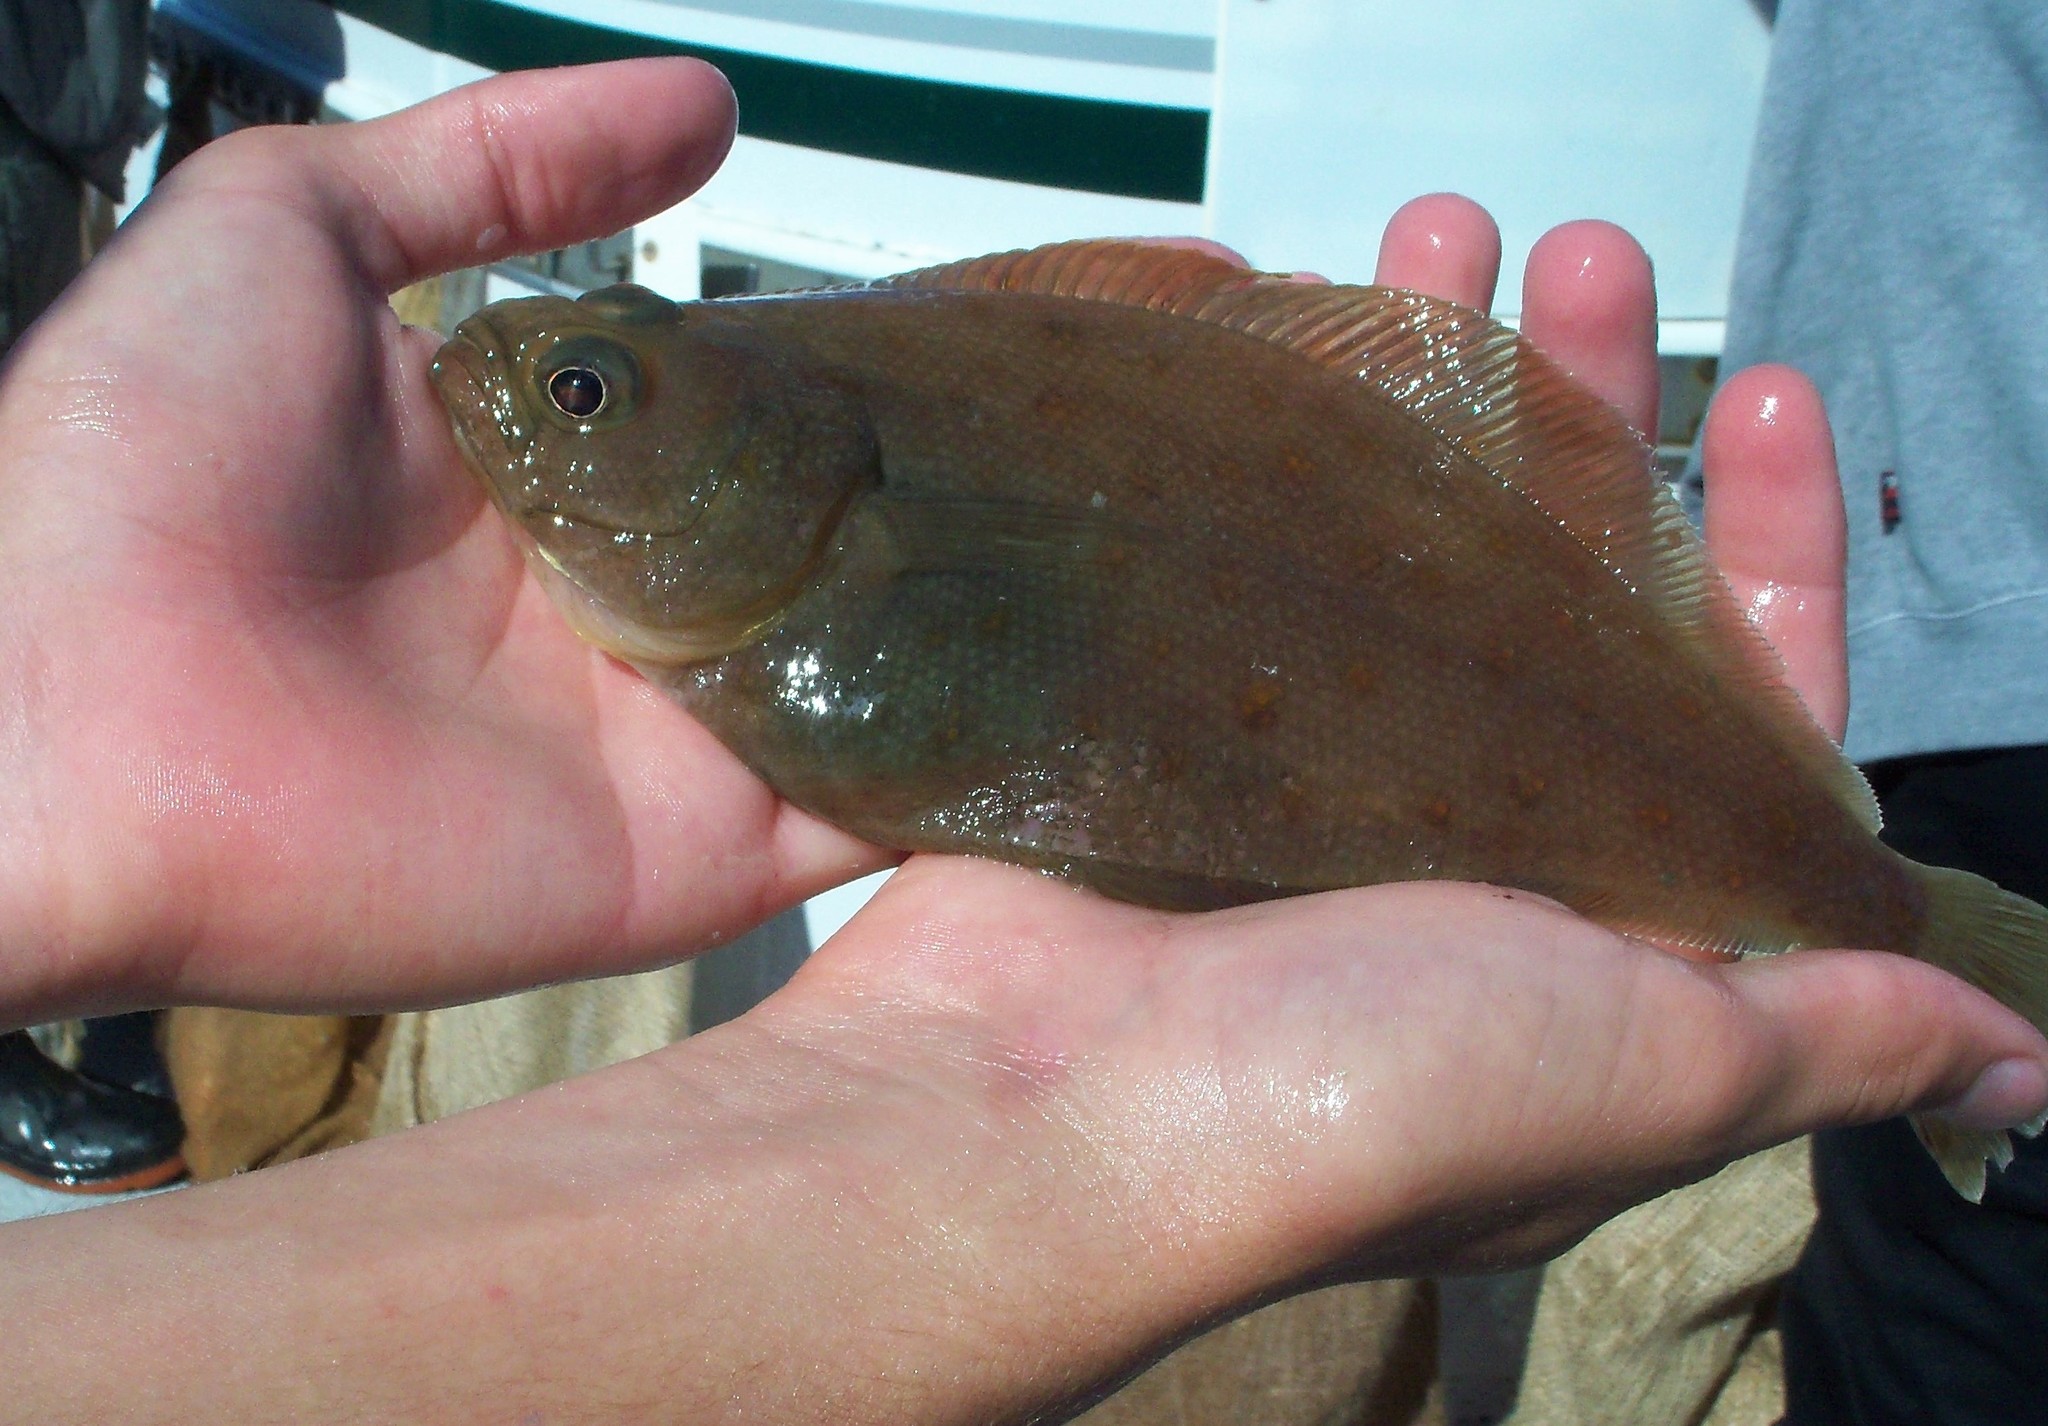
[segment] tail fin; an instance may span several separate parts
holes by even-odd
[[[1951,869],[1922,866],[1920,870],[1929,899],[1929,921],[1916,952],[1919,958],[1980,988],[2048,1034],[2048,910],[1975,875]],[[1982,1201],[1988,1162],[2002,1168],[2012,1160],[2011,1138],[2004,1132],[1965,1131],[1930,1116],[1912,1116],[1914,1130],[1956,1190],[1973,1202]]]

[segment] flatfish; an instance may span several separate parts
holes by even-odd
[[[500,303],[465,321],[434,367],[461,446],[577,629],[660,684],[789,800],[879,845],[983,855],[1048,870],[1117,898],[1182,910],[1407,878],[1452,878],[1526,888],[1615,928],[1732,956],[1832,944],[1901,951],[1954,971],[2048,1029],[2048,911],[1976,877],[1908,862],[1881,844],[1869,789],[1808,716],[1620,418],[1516,334],[1479,313],[1408,291],[1295,283],[1183,249],[1089,241],[976,259],[861,286],[680,305],[636,287]],[[1974,1198],[2010,1141],[1923,1119],[1920,1133],[1957,1186]]]

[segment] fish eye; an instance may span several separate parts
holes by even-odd
[[[602,375],[588,366],[570,365],[558,370],[547,379],[546,388],[550,400],[561,413],[575,420],[586,420],[596,416],[606,405],[608,397],[607,385]]]
[[[643,396],[644,371],[632,347],[602,332],[575,329],[565,332],[542,332],[521,360],[532,362],[523,369],[522,386],[531,399],[535,415],[552,422],[565,423],[586,435],[600,426],[608,428],[631,420]]]

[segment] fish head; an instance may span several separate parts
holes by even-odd
[[[580,634],[632,663],[667,667],[719,656],[755,638],[815,578],[856,495],[879,481],[879,461],[860,399],[842,379],[769,342],[718,304],[679,304],[629,284],[570,299],[548,296],[493,303],[462,323],[434,360],[432,373],[467,464],[517,531],[536,571]]]

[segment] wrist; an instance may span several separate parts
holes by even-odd
[[[15,1027],[125,1006],[126,995],[113,981],[108,953],[120,898],[104,877],[67,877],[59,873],[58,843],[64,826],[77,812],[61,793],[51,750],[32,728],[28,699],[17,691],[0,714],[0,847],[0,983],[0,1026]],[[17,669],[2,674],[10,683],[21,676]]]
[[[545,1091],[323,1157],[99,1214],[13,1229],[20,1281],[34,1283],[88,1251],[134,1266],[104,1292],[86,1284],[53,1311],[17,1295],[9,1320],[24,1336],[16,1405],[90,1415],[132,1404],[132,1381],[80,1363],[67,1345],[122,1336],[165,1365],[152,1385],[157,1420],[206,1412],[255,1421],[341,1409],[455,1422],[524,1414],[643,1419],[652,1408],[688,1420],[975,1421],[1014,1419],[1078,1398],[1214,1317],[1307,1275],[1345,1251],[1368,1194],[1332,1190],[1352,1143],[1261,1130],[1267,1091],[1247,1079],[1217,1097],[1168,1042],[1185,1040],[1116,992],[1088,997],[1094,1013],[1022,1014],[988,983],[935,997],[828,954],[757,1012],[708,1035]],[[1001,968],[1006,947],[975,942],[974,965]],[[207,1369],[221,1359],[244,1363],[230,1383]],[[176,1324],[177,1344],[148,1345],[165,1323]]]
[[[0,1022],[19,1025],[167,1004],[180,938],[167,928],[165,881],[148,836],[121,832],[127,819],[102,816],[85,804],[82,778],[67,795],[60,775],[41,754],[27,760],[35,769],[18,776],[0,770],[11,791],[0,808],[9,830],[0,840],[0,946]]]
[[[882,1339],[926,1346],[955,1332],[951,1370],[962,1385],[978,1377],[988,1394],[967,1419],[998,1419],[1004,1402],[1046,1405],[1130,1370],[1198,1327],[1279,1292],[1380,1255],[1401,1184],[1361,1171],[1357,1127],[1340,1073],[1313,1080],[1310,1092],[1187,1060],[1185,1026],[1158,1022],[1135,982],[1106,974],[1084,1012],[1070,1002],[1053,1015],[1016,1015],[1003,990],[976,986],[986,999],[935,1004],[917,989],[872,981],[854,952],[821,960],[744,1024],[776,1037],[806,1084],[833,1084],[859,1117],[833,1111],[812,1132],[857,1169],[835,1190],[874,1213],[872,1246],[888,1243],[923,1279],[899,1321],[873,1324]],[[987,1335],[990,1304],[999,1304],[1007,1341],[1031,1344],[1027,1357],[1012,1360]],[[981,966],[1028,964],[1028,946],[976,945]],[[878,1380],[920,1380],[910,1362],[868,1361]],[[854,1282],[873,1279],[881,1253],[853,1261]],[[1056,1362],[1061,1378],[1037,1375]]]
[[[134,1268],[104,1290],[87,1283],[54,1308],[16,1294],[4,1319],[25,1336],[16,1405],[90,1415],[132,1404],[132,1380],[81,1362],[67,1345],[120,1335],[156,1361],[150,1419],[177,1421],[206,1410],[254,1421],[348,1411],[454,1422],[517,1415],[640,1420],[652,1409],[685,1420],[978,1421],[1009,1419],[1079,1396],[1216,1310],[1186,1252],[1133,1210],[1132,1185],[1106,1165],[1063,1106],[937,1027],[889,1012],[838,1028],[815,1018],[760,1013],[702,1038],[552,1089],[330,1155],[92,1216],[11,1229],[23,1283],[88,1251],[114,1254]],[[242,1364],[228,1382],[207,1366],[223,1359]]]
[[[793,1193],[764,1217],[780,1226],[763,1248],[763,1269],[797,1274],[810,1293],[835,1304],[836,1340],[809,1361],[831,1361],[835,1377],[866,1381],[864,1404],[830,1412],[832,1420],[1000,1420],[1075,1398],[1145,1359],[1238,1299],[1210,1279],[1214,1244],[1184,1232],[1161,1198],[1156,1175],[1121,1153],[1089,1110],[1072,1066],[1041,1061],[990,1041],[956,1018],[898,1006],[850,1017],[822,1014],[787,993],[733,1029],[773,1046],[756,1060],[766,1110],[789,1138],[792,1159],[770,1178]]]

